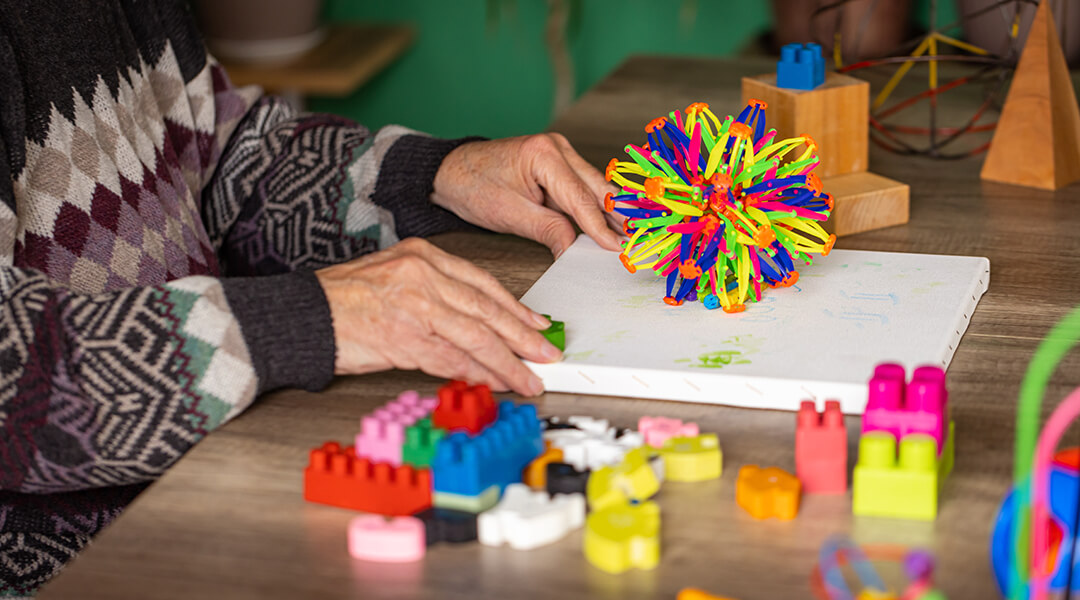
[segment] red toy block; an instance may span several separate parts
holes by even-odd
[[[795,450],[796,473],[805,493],[838,494],[846,493],[847,488],[847,434],[844,420],[838,401],[827,401],[824,412],[819,414],[816,410],[814,402],[808,400],[802,402],[797,415]]]
[[[462,431],[475,435],[496,420],[497,414],[497,407],[490,389],[485,385],[470,386],[462,381],[452,381],[438,389],[439,402],[432,414],[432,423],[436,427],[452,431]]]
[[[415,469],[410,465],[394,466],[388,463],[373,463],[369,459],[356,457],[353,446],[342,448],[337,442],[327,442],[322,447],[311,450],[309,463],[304,473],[304,500],[349,509],[392,516],[410,515],[432,506],[432,479],[430,469]]]

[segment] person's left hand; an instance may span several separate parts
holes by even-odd
[[[612,251],[621,250],[620,241],[623,220],[616,214],[603,212],[604,194],[618,190],[581,157],[561,134],[551,133],[487,141],[470,142],[457,147],[445,157],[434,181],[433,202],[451,211],[466,221],[496,232],[517,234],[547,245],[557,258],[573,243],[576,233],[568,217],[601,246]]]

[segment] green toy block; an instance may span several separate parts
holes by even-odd
[[[437,508],[444,508],[473,513],[481,513],[493,507],[498,503],[500,496],[500,489],[499,485],[493,485],[476,496],[471,496],[442,492],[433,492],[432,503]]]
[[[405,442],[402,449],[402,462],[417,468],[424,467],[429,467],[435,455],[437,444],[446,434],[445,430],[433,426],[430,416],[419,420],[411,426],[407,427],[405,431]]]
[[[859,458],[853,474],[853,511],[855,515],[925,520],[932,520],[936,518],[940,489],[954,464],[954,424],[950,423],[948,437],[940,458],[937,454],[936,443],[930,435],[912,434],[904,437],[899,444],[899,459],[897,459],[897,443],[894,435],[884,432],[872,432],[862,435],[859,446]]]
[[[561,351],[565,351],[565,322],[552,320],[551,315],[542,315],[551,322],[551,326],[541,332],[547,339]]]

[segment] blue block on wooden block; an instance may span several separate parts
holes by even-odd
[[[781,59],[777,64],[777,86],[781,88],[805,90],[811,90],[824,83],[824,62],[820,45],[814,43],[800,44],[796,43],[785,45],[781,51]]]

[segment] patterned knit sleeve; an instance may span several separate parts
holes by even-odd
[[[37,271],[0,266],[0,489],[39,493],[74,490],[146,481],[155,478],[205,435],[246,408],[260,392],[287,384],[315,390],[324,387],[332,376],[334,351],[328,308],[313,274],[298,273],[256,278],[219,279],[205,276],[184,277],[165,284],[83,296],[57,286]]]
[[[445,140],[426,136],[399,126],[386,126],[372,135],[366,128],[347,119],[331,115],[299,114],[277,97],[264,97],[251,109],[232,134],[203,197],[203,219],[225,272],[230,275],[259,275],[325,267],[394,244],[399,238],[428,235],[471,227],[450,212],[429,202],[435,175],[445,155],[462,143],[480,138]]]

